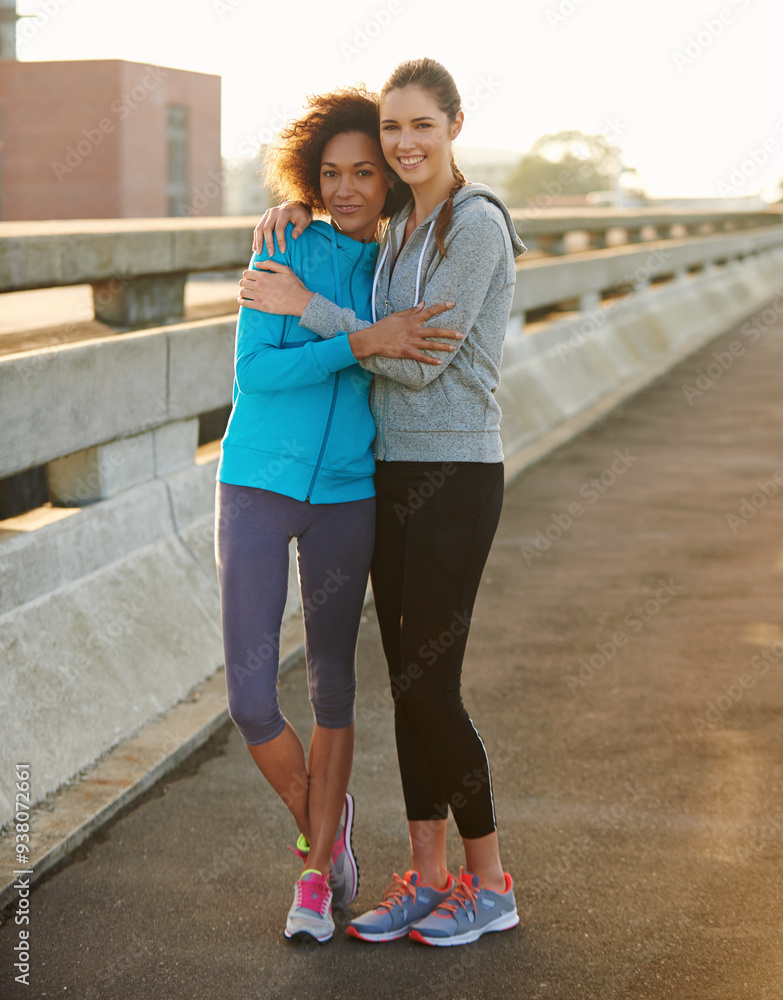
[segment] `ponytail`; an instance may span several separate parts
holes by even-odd
[[[447,256],[444,241],[444,234],[453,216],[453,200],[455,195],[467,182],[456,163],[452,153],[451,160],[451,167],[455,182],[437,217],[434,235],[438,249],[443,256]]]

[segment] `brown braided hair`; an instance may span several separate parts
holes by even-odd
[[[381,101],[390,91],[411,86],[416,86],[431,93],[438,108],[447,115],[449,122],[454,122],[458,113],[461,109],[461,99],[453,78],[443,65],[430,58],[422,58],[403,62],[397,66],[381,89],[380,96]],[[434,232],[437,247],[443,255],[447,257],[444,241],[444,233],[453,216],[453,199],[458,190],[468,182],[457,165],[452,151],[451,158],[451,167],[454,178],[454,184],[438,215]]]

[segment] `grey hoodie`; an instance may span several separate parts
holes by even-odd
[[[500,409],[494,395],[498,385],[503,342],[515,285],[515,258],[526,250],[502,201],[485,185],[469,182],[454,195],[454,214],[444,234],[446,258],[437,250],[433,228],[441,205],[412,233],[391,273],[412,203],[392,217],[380,249],[375,279],[374,304],[377,318],[410,308],[423,299],[427,305],[453,300],[456,307],[431,319],[427,325],[453,329],[464,334],[454,352],[427,352],[444,363],[434,366],[411,360],[373,356],[359,362],[376,376],[370,402],[377,429],[374,451],[380,461],[499,462],[503,457],[500,435]],[[299,323],[324,338],[341,331],[354,332],[372,325],[315,293]]]

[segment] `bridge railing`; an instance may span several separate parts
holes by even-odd
[[[219,441],[231,401],[236,315],[184,320],[182,294],[187,276],[208,271],[240,271],[250,258],[253,218],[0,224],[0,292],[81,284],[92,284],[97,317],[107,324],[99,337],[0,355],[0,490],[23,477],[38,477],[43,491],[29,508],[0,515],[0,682],[13,712],[0,740],[0,826],[11,813],[2,777],[13,773],[13,761],[36,756],[38,792],[44,796],[173,703],[221,666],[223,657],[214,552],[215,473]],[[501,378],[502,434],[509,467],[529,443],[604,398],[613,397],[774,298],[783,305],[783,229],[780,212],[760,213],[668,213],[666,238],[658,238],[551,256],[533,252],[520,260]],[[575,231],[643,230],[655,215],[601,210],[578,216],[516,217],[524,242],[554,242]],[[293,567],[286,616],[296,618],[298,595]],[[696,225],[713,231],[687,234]]]
[[[0,292],[85,284],[92,285],[96,319],[119,328],[147,325],[184,315],[184,287],[189,274],[244,268],[250,257],[255,216],[234,218],[58,221],[50,222],[0,223]],[[691,236],[753,230],[779,226],[782,214],[774,208],[766,211],[736,211],[653,209],[540,209],[533,206],[511,212],[518,230],[529,248],[564,254],[569,234],[587,233],[589,250],[617,246],[617,237],[631,244]]]

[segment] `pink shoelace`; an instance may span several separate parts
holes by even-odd
[[[322,874],[316,877],[310,876],[305,879],[299,879],[296,884],[296,905],[312,911],[324,916],[328,908],[331,891],[327,880]]]

